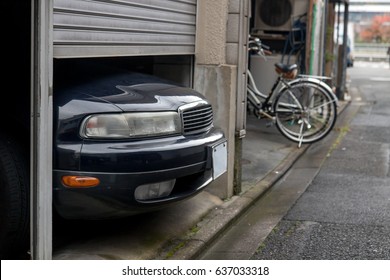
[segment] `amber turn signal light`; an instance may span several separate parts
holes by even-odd
[[[63,176],[62,178],[62,182],[65,186],[73,188],[83,188],[94,187],[98,185],[99,185],[100,181],[98,178],[85,176]]]

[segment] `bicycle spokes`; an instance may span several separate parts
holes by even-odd
[[[306,83],[298,83],[281,91],[275,103],[274,110],[277,126],[281,133],[291,140],[297,142],[299,147],[304,143],[309,143],[317,141],[326,135],[333,126],[336,118],[336,107],[334,98],[323,88],[316,84]]]

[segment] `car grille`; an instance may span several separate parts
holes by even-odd
[[[206,103],[189,104],[192,106],[185,106],[181,108],[182,121],[183,125],[183,133],[186,135],[191,134],[195,134],[207,131],[213,126],[213,113],[211,105]]]

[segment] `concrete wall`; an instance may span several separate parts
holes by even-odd
[[[245,18],[245,13],[242,12],[246,6],[242,4],[250,2],[246,0],[198,0],[198,9],[196,49],[194,77],[194,88],[205,95],[211,102],[214,108],[215,120],[215,124],[223,129],[228,140],[228,172],[210,185],[208,190],[223,199],[231,197],[234,193],[234,170],[237,123],[237,102],[242,111],[242,97],[238,99],[238,93],[243,94],[245,84],[242,83],[242,69],[246,69],[246,57],[242,53],[247,51],[243,46],[242,35],[242,29],[246,33],[244,38],[247,38],[247,34],[242,23]]]
[[[215,124],[223,129],[228,141],[228,172],[215,181],[208,187],[209,191],[223,199],[230,197],[233,193],[233,186],[235,147],[235,122],[236,100],[236,78],[237,74],[235,66],[223,64],[217,65],[210,65],[202,64],[195,67],[194,88],[198,91],[204,94],[213,105]]]
[[[211,1],[205,0],[198,0],[198,16],[197,21],[196,44],[196,64],[214,65],[225,64],[226,60],[225,50],[226,48],[226,30],[228,15],[228,4],[229,0],[215,0]]]

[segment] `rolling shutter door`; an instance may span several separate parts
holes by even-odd
[[[54,57],[60,58],[67,57],[89,57],[122,56],[163,55],[182,55],[195,54],[196,0],[54,0],[53,31]]]

